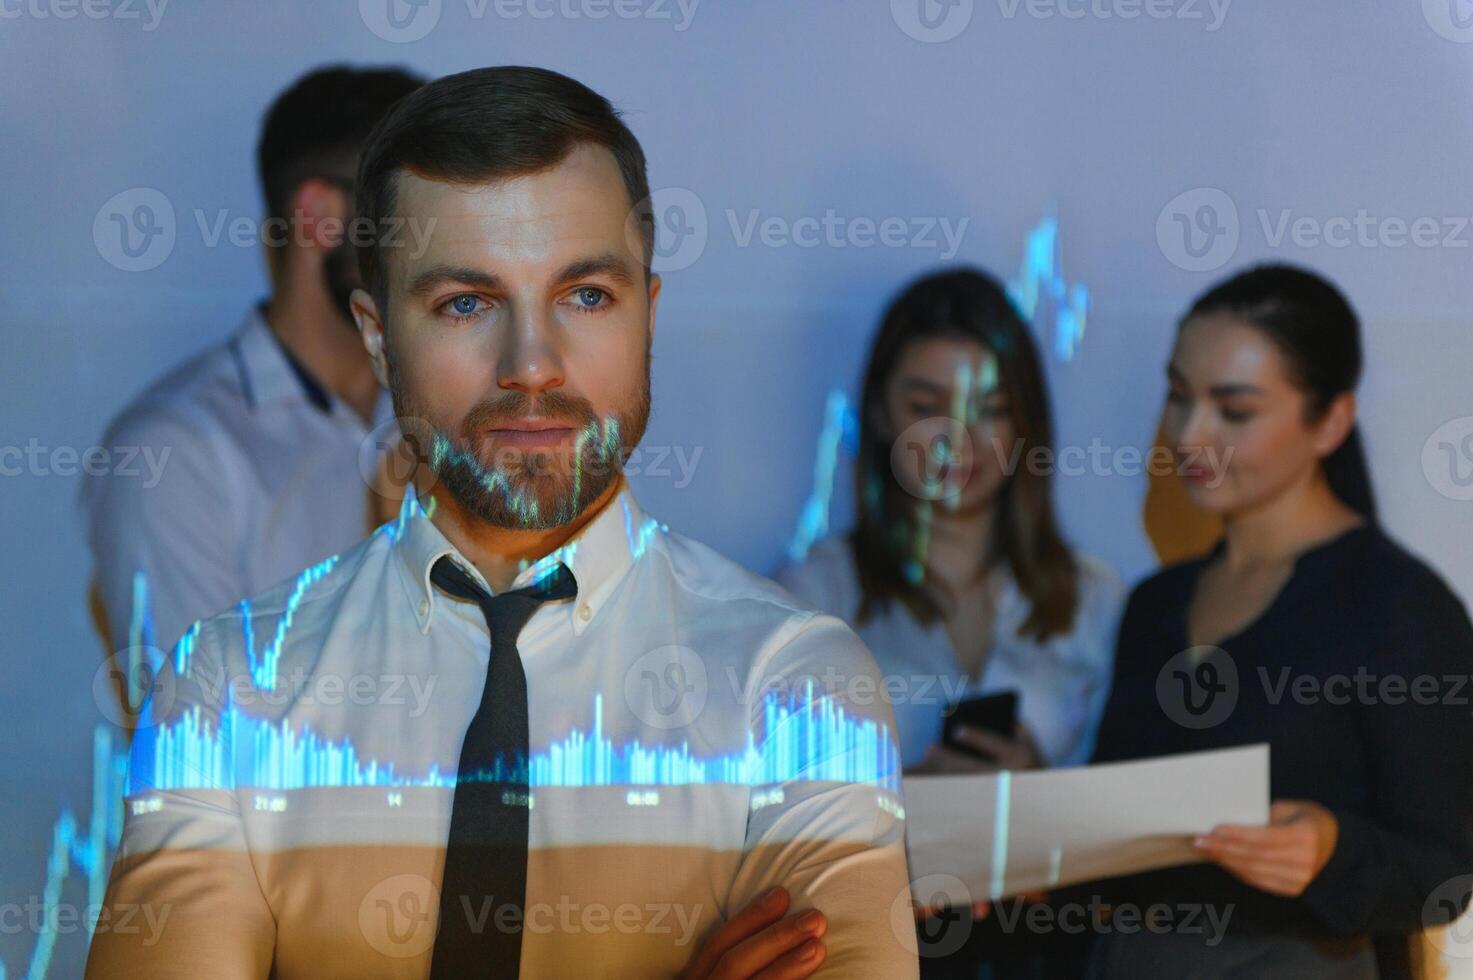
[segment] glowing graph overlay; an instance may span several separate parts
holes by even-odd
[[[667,786],[721,783],[753,786],[807,780],[863,783],[898,791],[900,766],[887,725],[849,718],[831,699],[815,696],[782,699],[774,692],[763,700],[763,738],[750,735],[743,750],[704,757],[691,752],[688,745],[646,745],[637,740],[616,742],[603,735],[603,695],[594,695],[592,729],[572,732],[529,759],[498,759],[491,770],[468,774],[463,781],[526,782],[532,787]],[[310,727],[261,721],[233,706],[222,713],[218,727],[208,724],[194,707],[173,723],[139,732],[127,788],[131,796],[157,790],[258,788],[279,791],[336,787],[453,787],[458,782],[455,770],[400,771],[392,762],[361,756],[350,739],[322,739]]]
[[[247,785],[270,790],[367,786],[452,788],[458,781],[454,770],[400,771],[392,761],[361,757],[351,741],[325,739],[305,726],[268,722],[227,703],[216,724],[209,724],[195,707],[164,724],[150,724],[151,704],[145,704],[141,727],[134,732],[131,770],[110,726],[98,725],[94,734],[92,806],[85,823],[64,808],[55,822],[42,899],[44,922],[54,922],[65,884],[76,874],[86,879],[89,905],[102,906],[111,860],[121,838],[125,796],[190,787],[229,789]],[[492,772],[468,774],[467,780],[525,779],[531,787],[637,786],[652,787],[722,783],[758,786],[802,780],[826,780],[869,784],[899,794],[900,762],[889,726],[851,717],[834,700],[816,695],[811,686],[794,694],[770,693],[762,699],[745,744],[726,754],[694,754],[687,744],[645,744],[638,740],[614,741],[605,732],[603,694],[593,692],[591,723],[586,731],[575,729],[529,759],[501,760]],[[258,630],[262,618],[247,600],[239,608],[250,680],[266,690],[277,685],[282,652],[299,605],[338,565],[334,556],[298,574],[273,629]],[[156,664],[133,670],[133,652],[148,660],[152,626],[145,580],[135,580],[135,621],[129,635],[138,651],[129,651],[129,702],[160,688],[151,681]],[[24,974],[30,980],[44,980],[51,968],[60,929],[42,928]],[[623,527],[636,560],[667,526],[647,517],[637,522],[626,504]],[[202,631],[196,622],[168,655],[178,675],[189,675]],[[413,497],[407,497],[397,518],[374,532],[397,543],[408,521],[427,514]],[[573,560],[577,540],[541,559],[550,563]],[[9,975],[0,963],[0,980]]]
[[[44,980],[50,969],[60,928],[57,917],[64,886],[74,873],[86,880],[88,908],[99,908],[103,902],[113,854],[121,838],[124,815],[123,801],[128,759],[126,750],[115,747],[114,729],[102,724],[94,727],[90,810],[85,824],[79,822],[70,807],[63,807],[53,826],[50,851],[46,863],[46,878],[41,897],[41,924],[25,975],[28,980]],[[160,665],[154,638],[148,583],[142,571],[135,571],[132,586],[132,606],[125,663],[126,675],[118,693],[125,699],[125,712],[136,717],[150,686],[143,681],[154,676]],[[97,923],[90,915],[81,916],[89,939]],[[5,963],[0,961],[0,980],[6,980],[8,973]]]
[[[610,740],[604,732],[604,695],[593,691],[590,729],[576,730],[529,758],[497,759],[490,771],[466,774],[461,779],[495,782],[525,781],[532,786],[650,786],[716,783],[759,785],[801,780],[828,780],[863,783],[898,791],[900,768],[889,727],[866,718],[851,718],[842,705],[814,690],[812,683],[797,691],[767,693],[760,705],[758,732],[748,731],[745,744],[723,754],[692,754],[687,743],[672,745]],[[260,719],[227,700],[215,720],[193,705],[169,721],[149,719],[137,732],[127,790],[134,795],[156,790],[257,788],[277,790],[371,786],[455,786],[455,770],[402,771],[393,761],[363,755],[350,738],[327,739],[305,724]],[[300,603],[338,564],[336,556],[300,572],[289,591],[285,607],[267,641],[260,644],[250,601],[240,603],[240,619],[251,682],[265,692],[277,686],[281,653]],[[637,560],[664,526],[647,517],[637,525],[625,504],[625,534]],[[179,642],[172,657],[179,676],[189,676],[199,635],[198,623]],[[412,498],[406,498],[400,517],[377,531],[397,542],[406,521],[424,513]],[[573,543],[548,557],[571,561]]]
[[[812,546],[828,532],[830,511],[835,475],[842,447],[853,453],[857,447],[858,421],[848,397],[842,390],[834,389],[827,395],[823,425],[820,432],[814,465],[814,486],[801,511],[797,529],[788,548],[788,558],[796,562],[804,558]]]
[[[46,878],[41,897],[42,908],[40,929],[24,976],[29,980],[44,980],[50,969],[58,936],[62,931],[58,926],[57,912],[62,900],[62,889],[73,873],[86,880],[88,908],[99,908],[103,902],[112,856],[120,840],[123,821],[123,791],[126,767],[126,754],[114,749],[112,732],[104,725],[95,727],[93,743],[92,802],[90,814],[85,824],[80,825],[70,808],[63,808],[54,824],[50,852],[46,864]],[[83,914],[82,919],[89,939],[97,921],[93,917]],[[4,963],[0,961],[0,980],[5,980],[8,974]]]
[[[1027,234],[1019,275],[1007,283],[1009,295],[1025,321],[1033,325],[1045,349],[1064,361],[1072,359],[1084,337],[1089,303],[1088,288],[1080,282],[1069,283],[1063,274],[1059,248],[1059,229],[1057,217],[1047,216]]]

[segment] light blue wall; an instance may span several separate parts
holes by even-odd
[[[194,215],[258,216],[253,153],[260,114],[277,90],[307,67],[333,60],[403,63],[432,75],[500,62],[544,65],[575,75],[623,106],[650,159],[652,186],[689,190],[705,213],[705,244],[692,264],[667,274],[656,345],[654,415],[646,444],[701,452],[693,481],[643,476],[637,490],[654,514],[765,572],[775,568],[808,489],[826,392],[853,385],[882,303],[902,280],[943,260],[940,247],[741,246],[731,224],[766,217],[969,221],[955,259],[1015,274],[1026,234],[1051,207],[1060,221],[1063,275],[1090,288],[1089,329],[1073,362],[1051,362],[1062,444],[1144,445],[1153,431],[1173,322],[1193,295],[1225,270],[1262,257],[1308,262],[1343,284],[1367,321],[1370,365],[1363,412],[1387,524],[1473,599],[1473,509],[1423,449],[1441,424],[1473,415],[1467,367],[1473,360],[1473,169],[1473,42],[1436,0],[1238,0],[1222,12],[1202,0],[962,0],[947,9],[925,0],[949,40],[924,40],[915,0],[704,1],[684,11],[672,0],[560,0],[530,4],[428,0],[405,42],[388,41],[381,1],[168,3],[157,18],[141,0],[93,0],[94,18],[60,0],[0,0],[0,158],[6,217],[0,290],[0,446],[92,446],[112,413],[166,366],[221,338],[265,287],[256,249],[204,243]],[[87,566],[73,476],[0,476],[0,615],[7,672],[0,707],[8,749],[0,763],[0,903],[22,903],[40,891],[53,822],[61,806],[90,807],[91,733],[100,716],[89,691],[100,656],[84,615]],[[1151,566],[1138,518],[1144,479],[1119,475],[1060,480],[1058,497],[1073,539],[1137,577]],[[146,272],[120,270],[93,238],[94,218],[116,193],[155,188],[174,208],[176,239],[166,261]],[[1286,208],[1291,218],[1432,217],[1449,246],[1302,246],[1268,240]],[[1168,204],[1190,216],[1219,189],[1220,224],[1239,228],[1237,249],[1207,258],[1219,268],[1191,272]],[[20,976],[37,937],[0,931],[0,961]],[[81,942],[62,936],[52,976],[77,975]],[[850,514],[847,472],[841,472],[836,521]],[[635,18],[566,15],[632,10]]]

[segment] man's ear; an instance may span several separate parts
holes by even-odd
[[[388,389],[388,372],[385,348],[384,322],[374,299],[370,293],[361,288],[353,290],[350,297],[350,307],[365,347],[372,363],[374,375],[381,387]]]
[[[292,213],[301,226],[295,234],[301,243],[328,253],[344,243],[347,223],[351,214],[352,202],[342,190],[319,178],[309,178],[298,185],[292,197]]]
[[[653,343],[656,321],[656,309],[662,286],[662,280],[658,274],[651,272],[649,276],[648,309],[648,322],[647,327],[649,342]]]
[[[1327,457],[1337,449],[1349,435],[1355,424],[1357,412],[1357,401],[1354,392],[1345,392],[1333,398],[1319,423],[1314,440],[1316,453],[1322,458]]]

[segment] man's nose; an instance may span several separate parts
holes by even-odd
[[[497,365],[498,387],[531,395],[559,387],[564,383],[564,367],[556,324],[547,311],[537,307],[523,306],[515,311],[498,352]]]

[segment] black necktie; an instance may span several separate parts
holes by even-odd
[[[456,562],[446,555],[435,562],[430,579],[447,593],[480,604],[490,632],[490,661],[479,706],[466,731],[459,760],[440,897],[440,914],[431,967],[432,980],[471,980],[518,977],[527,876],[529,727],[526,677],[516,644],[519,633],[543,601],[572,598],[577,585],[565,564],[532,586],[495,596],[488,595]]]

